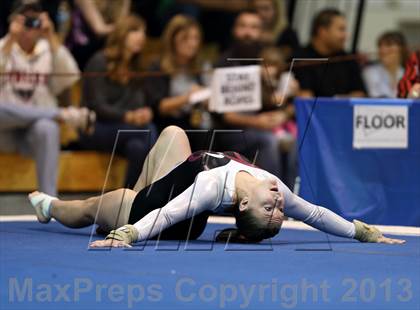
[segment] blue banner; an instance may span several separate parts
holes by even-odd
[[[420,226],[420,101],[383,99],[337,99],[325,98],[303,99],[295,99],[296,112],[298,123],[299,166],[301,179],[299,195],[307,200],[330,209],[349,220],[356,218],[372,224]],[[357,105],[404,105],[408,107],[408,148],[394,149],[379,148],[361,149],[353,149],[353,107]]]

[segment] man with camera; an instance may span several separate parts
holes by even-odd
[[[47,13],[43,12],[39,2],[35,0],[21,0],[15,2],[14,9],[9,18],[9,30],[5,37],[0,40],[0,151],[7,152],[18,152],[30,155],[35,159],[37,171],[39,189],[54,195],[57,191],[56,186],[58,159],[60,149],[59,130],[58,122],[66,122],[78,129],[86,129],[91,114],[87,109],[65,108],[58,108],[57,96],[79,79],[79,70],[75,61],[65,47],[61,45],[55,33],[53,24]],[[54,75],[54,73],[62,73],[65,75]]]

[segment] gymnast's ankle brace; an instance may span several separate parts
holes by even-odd
[[[119,241],[123,241],[128,244],[130,244],[136,242],[138,238],[138,232],[136,228],[132,225],[127,224],[121,227],[116,230],[112,230],[107,236],[106,239],[111,239]]]
[[[355,226],[355,234],[354,239],[356,239],[360,241],[361,242],[378,242],[379,237],[382,237],[382,233],[376,228],[363,222],[357,220],[353,220],[353,222]]]

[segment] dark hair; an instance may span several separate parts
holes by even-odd
[[[272,46],[267,46],[261,51],[260,56],[262,58],[265,65],[274,65],[280,69],[284,69],[286,66],[285,60],[282,51],[278,47]]]
[[[317,35],[319,28],[323,28],[328,27],[331,25],[333,18],[338,17],[344,17],[343,13],[338,10],[334,8],[326,8],[328,9],[324,9],[317,14],[314,18],[312,22],[311,31],[311,37],[313,37]]]
[[[247,8],[241,10],[236,14],[235,21],[242,15],[244,14],[257,15],[259,18],[260,16],[257,11],[256,9],[255,9],[251,6]]]
[[[279,233],[281,225],[276,224],[269,221],[268,223],[262,223],[256,219],[251,210],[239,212],[239,210],[235,212],[236,224],[238,229],[238,233],[244,236],[248,241],[253,242],[259,242],[265,239],[273,237]]]
[[[15,0],[12,6],[12,15],[19,14],[23,14],[29,11],[39,12],[38,13],[42,12],[42,7],[39,1],[37,0]]]
[[[405,36],[400,32],[396,31],[386,31],[379,36],[377,40],[377,44],[378,48],[381,44],[395,44],[399,46],[401,50],[400,55],[401,53],[401,64],[403,67],[405,63],[409,56],[409,49],[406,40]]]

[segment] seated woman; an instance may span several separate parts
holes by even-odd
[[[354,238],[363,242],[403,243],[403,240],[386,238],[375,228],[358,221],[349,222],[327,209],[312,204],[295,195],[278,179],[273,175],[252,165],[237,153],[214,153],[202,151],[191,154],[188,138],[183,130],[175,126],[170,126],[163,131],[147,157],[142,172],[134,190],[121,189],[85,200],[64,201],[36,191],[29,195],[30,202],[34,206],[39,222],[48,223],[52,217],[67,227],[78,228],[87,226],[97,223],[102,230],[110,232],[105,240],[98,240],[92,243],[92,247],[120,247],[158,236],[162,239],[191,240],[199,237],[205,228],[208,216],[212,213],[230,213],[235,216],[238,229],[231,240],[257,242],[275,235],[279,232],[284,215],[300,220],[322,231],[343,237]],[[226,234],[222,234],[219,239],[226,239]]]
[[[150,90],[154,97],[153,101],[157,111],[160,127],[162,129],[169,125],[175,125],[185,129],[201,127],[200,121],[197,122],[193,117],[199,109],[203,110],[202,106],[195,107],[190,102],[191,95],[196,92],[202,89],[204,75],[203,77],[199,72],[204,68],[200,61],[199,53],[201,48],[202,34],[200,26],[195,20],[187,16],[181,15],[176,15],[170,21],[166,27],[163,36],[163,49],[161,58],[159,62],[152,65],[152,71],[162,72],[163,75],[149,78]]]
[[[134,15],[130,15],[123,19],[115,25],[114,31],[109,35],[105,49],[94,55],[87,65],[86,71],[96,73],[100,72],[99,76],[89,76],[84,79],[83,88],[83,104],[95,111],[97,115],[97,121],[94,135],[81,138],[80,144],[82,148],[106,152],[113,151],[118,131],[125,130],[118,135],[116,147],[117,154],[124,156],[128,161],[126,180],[126,186],[132,188],[138,177],[138,173],[147,154],[157,135],[155,127],[152,122],[153,114],[150,105],[151,97],[143,80],[132,74],[141,72],[142,51],[146,41],[146,25],[142,19]]]

